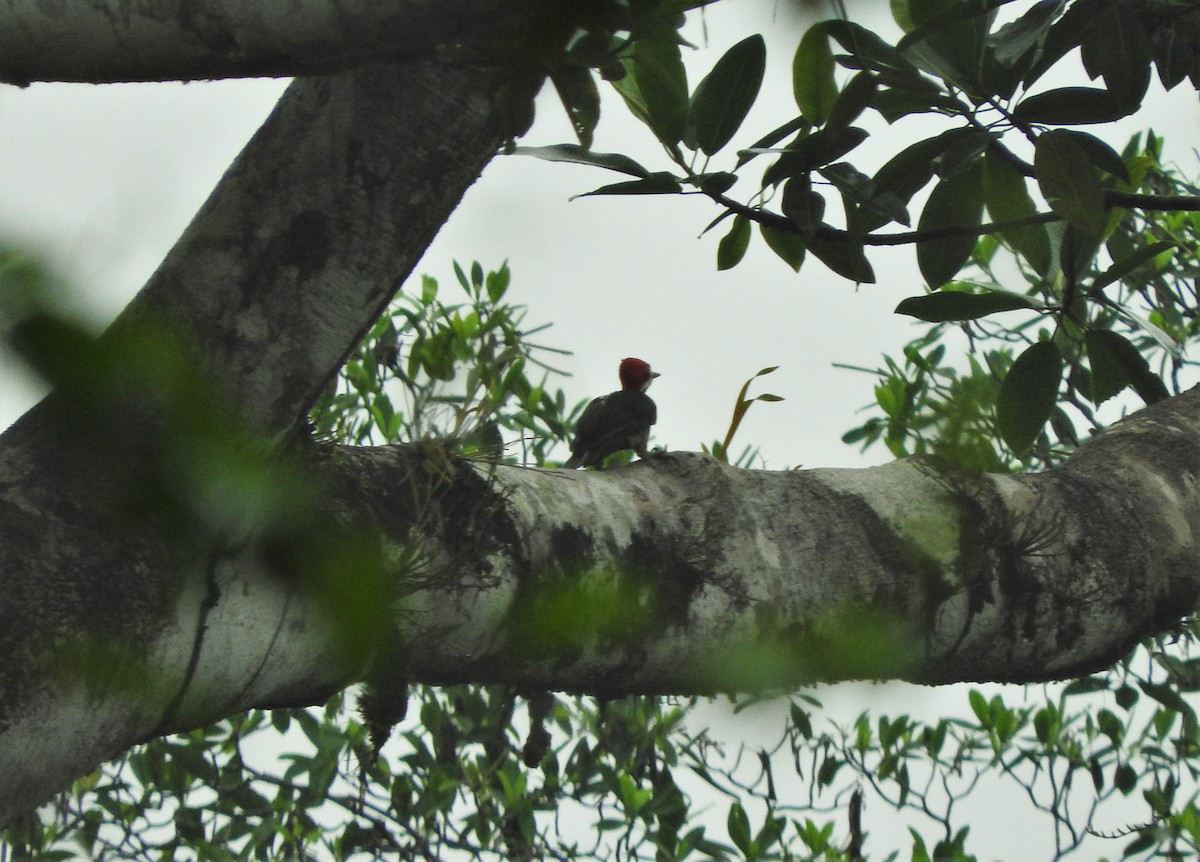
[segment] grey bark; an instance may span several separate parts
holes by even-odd
[[[233,77],[329,74],[350,69],[367,62],[407,62],[485,39],[500,46],[528,30],[530,3],[514,0],[497,3],[478,0],[259,0],[165,0],[137,4],[128,0],[74,0],[55,4],[33,0],[0,0],[0,81],[23,86],[35,81],[102,82],[189,80]]]
[[[491,72],[429,63],[372,67],[339,77],[300,80],[291,87],[142,292],[103,337],[96,355],[67,370],[59,390],[0,437],[0,656],[0,823],[148,735],[225,715],[253,691],[275,702],[293,702],[334,690],[361,669],[318,634],[326,624],[305,617],[307,604],[260,570],[249,581],[231,560],[252,524],[205,524],[184,496],[204,478],[173,475],[190,437],[204,436],[210,406],[220,402],[247,440],[286,438],[367,326],[371,325],[501,141],[508,101]],[[196,388],[176,399],[151,389],[157,378],[182,362],[195,364]],[[129,497],[137,488],[151,489],[150,512]]]

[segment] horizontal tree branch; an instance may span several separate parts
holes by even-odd
[[[188,80],[257,76],[287,76],[325,74],[348,70],[368,62],[404,62],[431,57],[439,47],[476,43],[502,45],[527,33],[531,3],[521,0],[496,3],[485,0],[269,0],[164,0],[152,3],[131,3],[126,0],[74,0],[68,3],[45,3],[34,0],[0,0],[0,81],[24,86],[34,81],[104,82]]]

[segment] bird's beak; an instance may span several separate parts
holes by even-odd
[[[657,372],[651,372],[651,379],[659,377],[661,374]]]

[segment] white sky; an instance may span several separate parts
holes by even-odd
[[[915,330],[890,312],[898,300],[920,289],[914,268],[895,278],[882,253],[871,255],[883,283],[856,288],[811,261],[797,277],[756,238],[743,265],[722,274],[714,268],[718,232],[696,239],[717,210],[699,198],[590,198],[571,202],[567,198],[618,178],[607,171],[513,156],[494,159],[426,255],[419,269],[452,286],[451,259],[496,267],[507,257],[515,275],[511,297],[530,306],[529,321],[555,323],[541,339],[576,353],[562,363],[575,377],[564,383],[572,400],[616,389],[616,363],[626,355],[642,356],[663,374],[651,391],[659,406],[656,443],[686,450],[723,437],[737,392],[745,380],[766,365],[783,366],[751,390],[784,395],[784,403],[754,405],[733,448],[757,441],[771,467],[862,464],[838,439],[854,422],[854,411],[872,399],[868,376],[831,369],[834,360],[874,366],[882,352],[896,349]],[[286,82],[254,80],[197,84],[77,85],[35,84],[24,90],[0,85],[0,240],[42,252],[101,322],[110,319],[143,284],[238,151],[271,108]],[[751,32],[764,31],[769,41],[768,87],[729,155],[794,114],[788,71],[799,31],[767,1],[731,0],[707,12],[707,48],[687,54],[697,65],[692,86],[725,48]],[[608,98],[595,149],[627,151],[654,169],[669,167],[649,135],[614,98]],[[539,122],[522,143],[545,144],[573,140],[562,110],[551,95],[539,104]],[[8,361],[0,390],[0,427],[6,427],[38,398],[38,390],[14,384]],[[911,253],[892,252],[897,264],[911,262]],[[696,27],[689,36],[704,47],[705,33]]]
[[[616,362],[627,354],[644,357],[663,375],[651,391],[660,409],[654,442],[672,449],[693,449],[724,436],[736,394],[744,381],[764,366],[782,366],[750,390],[784,395],[784,403],[753,405],[733,446],[758,443],[768,466],[859,466],[888,459],[881,447],[862,457],[839,438],[859,421],[855,411],[872,401],[873,377],[831,367],[834,362],[873,367],[920,331],[911,320],[891,313],[899,300],[922,291],[911,248],[869,250],[880,283],[854,287],[810,258],[798,276],[772,254],[756,235],[744,262],[729,272],[715,270],[715,250],[722,228],[696,239],[718,210],[700,197],[567,198],[620,177],[607,171],[513,156],[495,158],[431,247],[418,269],[452,286],[451,259],[494,267],[507,258],[515,274],[511,297],[530,306],[529,322],[554,322],[542,340],[575,351],[562,365],[575,376],[564,383],[571,400],[615,389]],[[101,322],[112,318],[147,279],[234,156],[269,111],[287,82],[250,80],[192,84],[82,85],[35,84],[24,90],[0,84],[0,241],[38,250],[79,292],[80,300]],[[702,50],[687,52],[692,87],[726,48],[753,31],[768,39],[768,71],[763,93],[738,138],[712,165],[731,166],[734,151],[795,114],[788,71],[801,24],[784,6],[765,0],[725,0],[692,25],[687,35]],[[1196,94],[1181,87],[1109,138],[1117,148],[1142,123],[1165,132],[1178,160],[1195,166]],[[594,149],[629,153],[654,170],[670,167],[651,138],[614,97],[607,98]],[[889,128],[875,123],[880,133],[851,156],[864,168],[878,167],[904,141],[926,134],[916,122]],[[5,363],[0,372],[0,428],[6,427],[40,396]],[[537,145],[573,140],[562,110],[550,93],[539,103],[538,122],[522,143]],[[866,26],[890,28],[886,4],[866,0],[850,10]]]
[[[855,411],[872,400],[873,378],[831,367],[834,362],[872,366],[920,331],[914,323],[891,313],[898,301],[923,290],[911,249],[868,252],[881,283],[857,288],[810,260],[797,276],[755,238],[745,262],[729,272],[716,272],[715,253],[720,230],[698,240],[697,235],[718,212],[699,198],[590,198],[570,202],[567,198],[616,179],[608,171],[501,156],[489,166],[417,268],[452,287],[451,259],[497,267],[507,257],[514,272],[511,298],[528,305],[530,323],[554,322],[542,340],[575,351],[561,363],[575,377],[563,382],[571,400],[615,389],[617,360],[640,355],[663,374],[652,391],[660,412],[654,441],[674,449],[695,449],[724,435],[735,396],[744,381],[765,365],[782,366],[751,391],[782,394],[785,402],[753,406],[734,446],[758,443],[769,466],[863,466],[888,459],[881,447],[864,458],[839,440],[857,422]],[[224,170],[272,107],[287,82],[253,80],[183,85],[35,85],[23,90],[0,84],[0,245],[13,244],[41,253],[77,291],[81,303],[101,322],[112,318],[151,274]],[[694,25],[688,36],[703,49],[690,57],[692,87],[726,48],[753,31],[768,39],[768,71],[763,96],[723,162],[731,166],[734,151],[795,114],[788,71],[799,32],[797,21],[769,0],[726,0],[707,12],[707,34]],[[1100,131],[1118,150],[1132,130],[1149,126],[1166,135],[1175,161],[1196,176],[1197,105],[1195,92],[1181,86],[1115,132]],[[594,149],[626,152],[653,169],[669,168],[646,131],[608,97]],[[5,428],[40,397],[39,389],[0,354],[0,428]],[[567,122],[553,98],[542,98],[537,125],[521,143],[540,145],[573,140]],[[863,147],[874,169],[902,138],[915,140],[921,129],[889,129]],[[865,0],[850,10],[866,26],[886,27],[887,3]],[[897,695],[875,690],[891,705]]]

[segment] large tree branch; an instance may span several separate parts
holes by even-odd
[[[1200,492],[1191,478],[1200,473],[1200,388],[1135,414],[1087,443],[1061,468],[1035,475],[972,475],[924,459],[910,459],[870,470],[738,471],[699,454],[681,453],[601,474],[499,468],[485,489],[476,470],[438,468],[439,488],[418,520],[428,565],[408,580],[399,620],[410,677],[424,682],[487,681],[601,693],[688,693],[794,686],[811,681],[880,676],[932,683],[975,681],[1031,682],[1077,676],[1107,668],[1146,635],[1161,633],[1193,610],[1200,595]],[[385,447],[343,451],[336,460],[356,513],[372,512],[380,529],[400,542],[412,526],[394,527],[407,488],[431,483],[427,455]]]
[[[430,57],[438,46],[478,43],[484,37],[499,45],[527,30],[531,3],[515,0],[498,3],[487,0],[315,0],[163,0],[151,3],[131,3],[124,0],[73,0],[69,3],[44,3],[33,0],[0,0],[0,81],[22,85],[37,81],[105,82],[213,79],[231,77],[329,74],[354,68],[366,62],[399,62]]]
[[[294,427],[366,327],[372,323],[501,141],[506,99],[490,73],[427,63],[400,67],[369,67],[342,77],[297,81],[237,161],[146,287],[101,340],[102,370],[75,367],[63,388],[25,416],[0,440],[0,656],[0,794],[0,823],[165,725],[224,715],[253,691],[283,701],[338,685],[359,668],[314,643],[279,625],[294,615],[293,598],[275,579],[243,581],[229,573],[229,555],[250,524],[220,526],[194,507],[198,479],[177,472],[196,452],[206,428],[219,411],[196,387],[181,389],[156,365],[192,361],[203,384],[232,402],[237,423],[274,439]],[[114,678],[113,667],[129,667],[151,689],[129,697],[130,679]],[[271,670],[277,660],[293,668],[282,675]],[[244,589],[236,593],[226,589],[231,577]],[[167,356],[163,332],[176,348]]]

